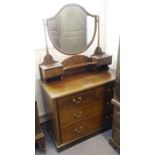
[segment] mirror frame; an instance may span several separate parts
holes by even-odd
[[[58,50],[60,52],[67,55],[76,55],[81,53],[85,51],[90,47],[93,42],[94,41],[97,29],[97,20],[98,16],[96,15],[91,14],[84,9],[86,8],[84,8],[78,4],[68,4],[66,5],[60,9],[56,15],[50,18],[46,18],[46,23],[48,35],[52,44],[53,44],[54,48]],[[75,6],[80,8],[89,16],[94,17],[94,31],[92,39],[90,41],[86,47],[87,48],[85,48],[80,51],[73,54],[62,50],[63,49],[59,48],[55,42],[51,36],[50,38],[50,33],[48,28],[47,21],[55,18],[67,7],[68,7],[71,6]]]

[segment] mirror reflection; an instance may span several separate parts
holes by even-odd
[[[81,7],[77,5],[68,5],[64,7],[59,11],[57,15],[53,17],[46,20],[47,24],[47,28],[50,40],[56,49],[63,53],[72,55],[80,53],[86,50],[91,44],[95,36],[96,30],[96,16],[88,13]]]

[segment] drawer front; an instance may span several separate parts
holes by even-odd
[[[105,111],[113,111],[113,106],[114,108],[113,104],[112,104],[110,99],[106,101],[103,101],[105,109]]]
[[[94,102],[96,98],[95,93],[95,89],[91,89],[91,90],[84,91],[79,93],[74,94],[61,98],[57,100],[60,112],[67,109],[72,108],[79,107],[77,106],[89,104]]]
[[[101,115],[94,117],[90,119],[79,122],[68,127],[61,130],[62,134],[62,143],[64,143],[68,142],[77,138],[79,138],[87,134],[103,127],[103,119],[102,115]]]
[[[102,93],[103,97],[103,98],[105,101],[109,101],[110,99],[110,102],[113,97],[114,93],[114,83],[109,83],[111,84],[107,84],[105,87],[105,88]]]
[[[62,75],[63,73],[63,68],[61,67],[57,67],[59,68],[54,68],[46,70],[43,70],[42,73],[43,77],[45,80],[50,78],[53,77],[54,77],[58,75]]]
[[[96,89],[97,93],[97,98],[100,99],[105,100],[103,101],[108,101],[109,102],[110,101],[111,102],[112,97],[113,99],[114,91],[114,83],[113,82],[111,83],[104,85],[106,86],[99,87]]]
[[[101,100],[100,102],[99,102],[92,104],[85,105],[78,108],[76,108],[64,111],[65,112],[60,113],[60,123],[62,128],[64,128],[79,121],[88,119],[89,118],[96,117],[94,116],[101,115],[103,113],[104,109],[104,105]]]
[[[112,125],[113,117],[113,112],[111,111],[106,111],[104,114],[104,125]]]

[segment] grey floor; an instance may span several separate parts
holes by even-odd
[[[84,141],[73,146],[58,153],[52,140],[48,134],[45,128],[42,130],[44,130],[46,142],[46,154],[44,155],[119,155],[119,152],[115,150],[110,146],[108,142],[111,135],[111,130],[109,130],[103,133],[97,135]],[[43,155],[43,154],[39,152],[39,148],[37,146],[35,150],[35,155]]]

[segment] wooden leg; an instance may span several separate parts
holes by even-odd
[[[110,138],[109,143],[114,149],[120,149],[120,146],[112,139],[114,138]]]
[[[38,142],[39,148],[41,152],[42,153],[46,153],[45,142],[44,136],[43,138],[39,139]]]
[[[35,141],[39,146],[39,150],[40,148],[41,153],[46,153],[45,142],[45,140],[43,132],[40,133],[36,135],[36,139]]]

